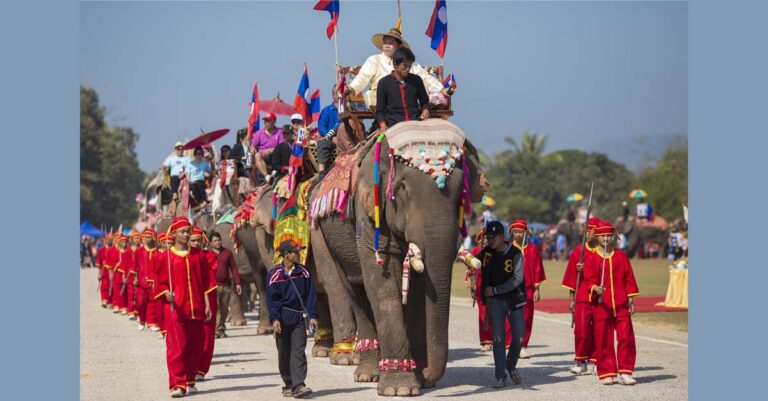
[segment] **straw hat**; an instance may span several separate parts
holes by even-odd
[[[410,48],[409,44],[403,39],[401,31],[396,27],[391,29],[386,33],[379,33],[372,36],[372,41],[375,47],[382,51],[384,37],[389,36],[394,38],[400,41],[402,47]]]

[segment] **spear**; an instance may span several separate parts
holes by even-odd
[[[171,312],[174,312],[175,308],[174,306],[172,281],[171,268],[170,254],[172,246],[166,249],[167,261],[168,272],[169,288],[169,292],[171,296],[170,305]],[[170,227],[169,230],[170,232]]]
[[[593,194],[594,182],[591,183],[590,193],[588,201],[588,206],[582,240],[582,247],[580,251],[580,255],[579,262],[577,265],[577,274],[575,290],[574,298],[578,290],[581,279],[583,267],[584,258],[586,247],[586,242],[588,231],[588,224],[591,214],[592,198]],[[571,328],[575,327],[574,326],[575,320],[574,311],[571,312],[572,317],[571,324]]]
[[[601,255],[602,259],[601,274],[601,283],[599,287],[604,288],[605,268],[605,263],[606,257],[603,255]],[[598,295],[598,304],[602,304],[603,302],[603,294],[601,293],[599,294]]]

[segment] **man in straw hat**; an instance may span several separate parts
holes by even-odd
[[[540,284],[546,281],[546,277],[539,247],[531,244],[526,239],[526,235],[529,231],[527,221],[522,219],[519,219],[514,221],[510,227],[510,231],[513,238],[513,244],[521,250],[523,254],[524,266],[524,277],[526,292],[525,321],[525,334],[523,338],[522,347],[519,358],[526,359],[531,356],[527,353],[527,347],[531,336],[534,312],[534,302],[540,301],[540,295],[539,288]]]
[[[377,90],[379,81],[392,72],[394,68],[392,58],[396,50],[400,47],[411,48],[403,37],[399,25],[391,29],[386,33],[378,33],[372,36],[373,45],[382,52],[369,57],[358,71],[353,81],[347,85],[348,94],[359,95],[370,84],[370,89],[364,96],[364,101],[369,108],[375,109],[377,101]],[[438,80],[417,63],[413,63],[409,72],[421,78],[428,93],[442,93],[448,97],[454,92],[451,88],[445,89]]]
[[[210,283],[208,272],[210,268],[206,257],[200,249],[189,247],[192,225],[186,217],[180,216],[173,220],[168,231],[174,238],[174,244],[163,256],[163,260],[159,262],[155,299],[164,299],[169,305],[165,308],[167,329],[166,341],[167,351],[166,355],[171,396],[175,398],[182,397],[189,393],[197,392],[195,377],[201,355],[204,332],[203,324],[212,318],[211,310],[206,294],[216,290],[216,283]]]
[[[596,258],[600,263],[599,268],[588,271],[584,278],[589,291],[590,298],[594,303],[594,329],[597,354],[597,374],[602,384],[608,385],[613,384],[618,370],[618,382],[624,385],[634,385],[637,381],[632,377],[636,358],[636,345],[631,316],[635,312],[633,298],[640,293],[629,258],[622,250],[613,249],[616,238],[616,230],[610,222],[603,221],[594,231],[600,245]],[[614,349],[614,332],[618,346]]]
[[[574,323],[575,364],[569,371],[576,375],[588,373],[593,375],[597,358],[595,351],[593,324],[593,307],[588,295],[588,289],[583,278],[587,271],[597,269],[597,265],[592,259],[596,254],[598,244],[594,231],[601,222],[598,218],[593,217],[588,220],[587,229],[586,248],[584,252],[584,261],[580,266],[579,261],[582,248],[581,244],[575,247],[569,258],[561,285],[569,290],[570,309],[574,315],[573,319]],[[578,271],[582,270],[582,278],[578,284],[578,288],[576,290]]]

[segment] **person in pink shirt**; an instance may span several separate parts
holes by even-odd
[[[267,166],[265,160],[271,160],[271,156],[273,151],[280,143],[284,141],[280,127],[276,127],[276,115],[272,113],[265,113],[263,120],[265,124],[263,128],[254,133],[250,151],[255,157],[255,164],[257,169],[262,175],[262,177],[266,177],[268,173]]]

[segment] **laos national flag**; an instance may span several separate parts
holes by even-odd
[[[253,136],[253,133],[260,129],[259,108],[259,98],[257,84],[255,82],[252,94],[252,98],[250,104],[250,111],[249,115],[248,124],[247,136],[250,142]]]
[[[320,101],[320,91],[321,90],[317,89],[312,95],[310,101],[310,112],[312,119],[311,121],[319,121],[320,111],[321,106]]]
[[[296,96],[293,103],[293,107],[297,110],[297,112],[303,116],[306,124],[310,124],[312,122],[311,115],[309,112],[309,104],[307,100],[309,93],[309,82],[307,68],[305,63],[304,65],[304,71],[297,92]]]
[[[435,8],[434,8],[430,23],[425,34],[432,39],[431,42],[431,48],[435,50],[442,59],[446,49],[448,37],[447,20],[447,9],[445,0],[436,0]]]
[[[456,89],[457,85],[454,74],[450,73],[443,83],[443,87],[446,89]]]
[[[331,20],[328,25],[326,31],[329,40],[338,29],[337,26],[339,15],[340,6],[339,4],[339,0],[321,0],[314,6],[314,10],[323,11],[328,11],[330,14]]]

